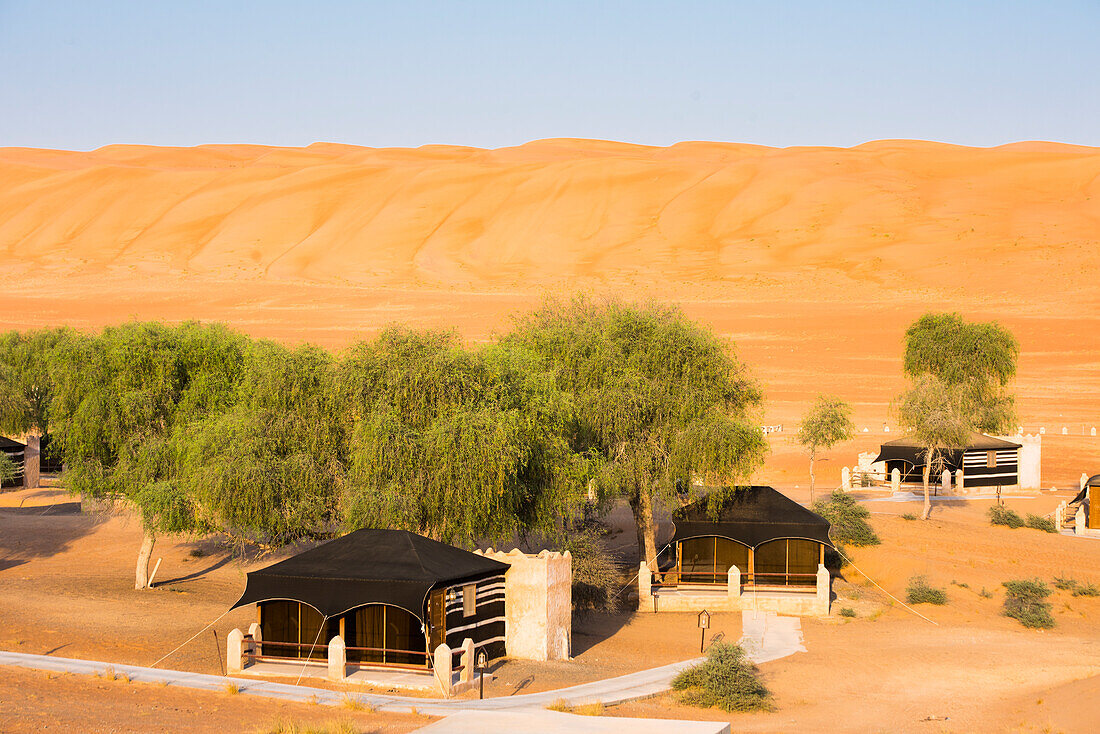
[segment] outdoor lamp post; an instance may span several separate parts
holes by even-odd
[[[710,614],[704,609],[698,614],[698,626],[701,631],[701,635],[700,652],[702,653],[704,649],[705,636],[706,632],[710,625]]]
[[[480,650],[477,656],[476,663],[476,667],[479,673],[479,699],[484,699],[484,672],[487,665],[487,658],[484,650]]]

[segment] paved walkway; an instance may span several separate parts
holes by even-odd
[[[346,696],[384,712],[407,712],[413,709],[430,715],[445,716],[461,711],[500,711],[545,710],[548,705],[562,702],[571,706],[600,702],[608,705],[649,697],[668,690],[672,679],[683,669],[699,662],[702,657],[613,678],[545,692],[472,700],[419,698],[362,693],[347,693],[287,684],[144,667],[12,652],[0,651],[0,664],[40,670],[91,675],[111,672],[126,675],[132,681],[163,684],[212,691],[224,691],[229,683],[235,684],[241,694],[300,702],[314,702],[325,705],[339,705]],[[746,611],[743,615],[745,630],[742,640],[751,659],[757,663],[771,661],[802,650],[800,619]]]

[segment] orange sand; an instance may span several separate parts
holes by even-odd
[[[1022,342],[1018,391],[1024,427],[1075,434],[1044,455],[1044,484],[1070,485],[1082,471],[1100,473],[1100,442],[1080,434],[1100,420],[1100,149],[1036,142],[981,149],[918,141],[879,141],[852,148],[787,148],[696,142],[661,148],[589,140],[546,140],[497,151],[432,145],[414,149],[374,149],[328,144],[286,149],[245,145],[169,148],[113,146],[90,152],[0,148],[0,328],[62,324],[97,326],[131,318],[225,320],[253,334],[340,347],[393,321],[457,329],[476,341],[508,327],[508,314],[536,305],[545,293],[591,292],[674,301],[731,339],[766,387],[769,404],[761,421],[787,425],[763,478],[776,483],[803,483],[804,463],[785,442],[791,428],[816,392],[833,392],[855,403],[857,424],[872,431],[822,465],[822,481],[837,481],[840,465],[881,440],[890,400],[900,391],[901,337],[907,324],[928,309],[949,309],[1007,324]]]

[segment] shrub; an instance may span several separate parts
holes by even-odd
[[[1037,629],[1050,629],[1056,624],[1051,614],[1051,605],[1043,600],[1052,592],[1041,580],[1035,580],[1019,580],[1002,582],[1006,592],[1003,610],[1003,615],[1016,619],[1025,627]]]
[[[1028,513],[1026,523],[1026,527],[1049,533],[1057,533],[1058,531],[1053,520],[1049,518]]]
[[[1005,526],[1013,529],[1023,527],[1025,523],[1022,517],[1017,513],[1006,506],[998,504],[996,504],[989,508],[988,512],[991,524],[996,525]]]
[[[708,647],[706,661],[681,672],[672,682],[672,688],[680,693],[681,701],[685,704],[702,707],[718,707],[728,712],[761,710],[768,711],[773,709],[771,694],[758,676],[758,671],[739,645],[728,643],[717,642]]]
[[[901,515],[902,519],[909,521],[914,521],[918,519],[918,516],[914,513],[905,513]]]
[[[1075,597],[1096,597],[1100,596],[1100,587],[1094,584],[1090,583],[1088,584],[1079,586],[1073,590],[1072,595]]]
[[[979,594],[980,597],[988,599],[993,597],[993,593],[989,591],[984,587],[983,587]]]
[[[853,618],[857,616],[855,610],[849,607],[842,607],[839,612],[840,616],[848,618]]]
[[[874,530],[867,521],[869,511],[848,494],[841,491],[834,491],[831,495],[815,501],[812,510],[830,522],[830,537],[836,545],[868,546],[877,545],[881,542]]]
[[[906,592],[907,602],[911,604],[920,604],[924,603],[936,605],[945,605],[948,599],[944,590],[930,586],[924,576],[916,576],[911,578],[907,587]]]
[[[1055,577],[1053,583],[1054,587],[1059,590],[1066,591],[1071,591],[1077,587],[1077,583],[1076,580],[1069,578]]]
[[[598,529],[589,527],[574,531],[564,542],[562,550],[568,550],[572,557],[572,601],[574,611],[583,613],[593,611],[607,613],[617,611],[620,599],[617,595],[622,587],[620,576],[610,553],[606,550]]]

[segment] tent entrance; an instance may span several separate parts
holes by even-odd
[[[264,657],[281,658],[326,660],[328,641],[339,633],[338,620],[330,619],[326,621],[321,613],[309,605],[294,601],[277,600],[257,604]]]
[[[672,586],[682,584],[728,586],[728,568],[735,566],[741,571],[740,584],[746,586],[814,587],[816,583],[818,566],[824,562],[824,545],[818,541],[798,538],[782,538],[763,543],[754,549],[731,539],[718,536],[701,536],[682,540],[677,543],[676,567],[663,573],[663,585]]]
[[[406,667],[427,667],[427,649],[423,626],[417,617],[398,607],[381,604],[370,604],[353,610],[342,616],[348,663],[364,665],[392,665]]]

